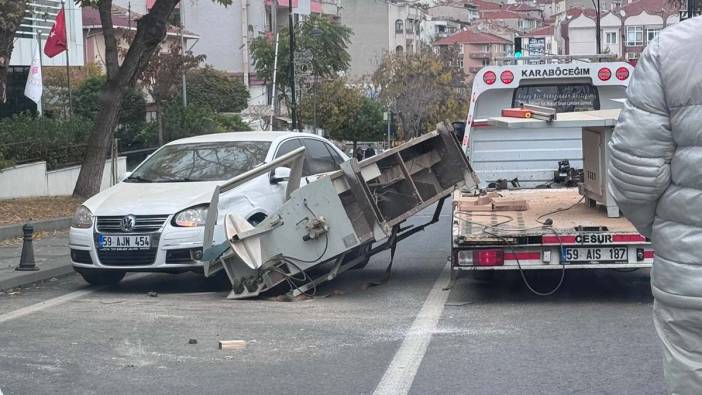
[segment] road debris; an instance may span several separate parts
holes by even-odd
[[[247,342],[244,340],[222,340],[224,341],[219,341],[219,349],[222,350],[238,350],[246,348]]]
[[[198,343],[197,339],[195,339],[191,338],[190,340],[189,338],[188,344],[192,344],[190,345],[196,344]]]

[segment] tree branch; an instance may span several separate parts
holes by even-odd
[[[112,20],[112,0],[101,0],[98,5],[98,9],[100,17],[105,45],[105,65],[107,73],[107,77],[108,81],[116,77],[119,70],[118,49],[115,32]]]
[[[144,69],[155,51],[166,36],[167,30],[167,19],[175,7],[179,2],[179,0],[157,0],[149,12],[138,20],[136,34],[132,42],[120,68],[118,79],[123,81],[131,86],[139,75],[136,71]]]

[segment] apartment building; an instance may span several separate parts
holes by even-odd
[[[427,18],[424,9],[417,4],[401,1],[356,0],[344,2],[343,7],[340,11],[341,22],[353,30],[353,35],[348,49],[351,56],[351,65],[348,73],[351,78],[356,79],[372,74],[380,62],[383,55],[388,51],[403,52],[417,52],[422,44],[421,40],[422,22]]]
[[[269,33],[272,29],[272,0],[233,0],[231,5],[226,7],[216,2],[209,0],[192,1],[186,0],[179,3],[172,20],[177,23],[182,23],[185,29],[200,37],[192,48],[194,53],[207,55],[206,63],[218,69],[241,75],[250,92],[250,106],[267,105],[270,99],[268,89],[261,80],[257,79],[248,43],[257,36]],[[311,0],[311,12],[337,18],[340,2],[333,0]],[[156,0],[113,0],[115,4],[139,13],[147,13]],[[292,1],[293,8],[297,8],[299,0],[277,0],[276,24],[279,28],[288,26],[288,1]],[[299,20],[299,16],[295,14],[295,21]]]
[[[466,30],[454,34],[448,37],[436,41],[433,45],[436,51],[441,51],[453,46],[458,46],[459,59],[457,61],[458,66],[463,69],[467,81],[472,79],[473,77],[481,68],[494,62],[495,58],[506,56],[511,54],[513,50],[513,43],[512,41],[490,33],[470,30]]]
[[[646,45],[656,37],[666,26],[679,22],[678,10],[666,0],[639,0],[629,2],[612,10],[604,12],[600,16],[602,52],[614,54],[619,58],[635,63]],[[556,35],[560,45],[560,49],[563,54],[577,55],[592,54],[596,53],[596,12],[591,9],[575,8],[568,10],[566,18],[561,22]]]

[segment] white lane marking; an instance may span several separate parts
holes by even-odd
[[[50,299],[10,312],[0,315],[0,323],[2,323],[31,314],[35,312],[43,310],[47,308],[56,306],[89,294],[101,289],[105,287],[92,287],[87,289],[76,291],[57,297]]]
[[[432,335],[435,331],[439,319],[442,313],[450,291],[444,291],[443,287],[448,283],[451,265],[447,264],[435,282],[423,306],[417,315],[404,340],[375,390],[373,395],[407,394],[411,387],[422,360],[428,348]]]
[[[89,288],[72,292],[64,295],[43,301],[17,310],[2,314],[0,314],[0,323],[2,323],[34,313],[43,310],[47,308],[56,306],[84,296],[101,290],[108,286],[94,286]],[[142,273],[140,274],[136,274],[128,275],[125,280],[129,279],[130,280],[141,278],[147,276],[149,273]]]

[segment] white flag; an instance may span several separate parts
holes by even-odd
[[[295,8],[294,13],[301,15],[310,15],[311,11],[311,0],[298,0],[298,7]],[[288,0],[291,1],[293,0]]]
[[[43,91],[43,87],[41,66],[40,57],[40,51],[38,46],[34,46],[34,54],[24,92],[24,95],[39,105]]]

